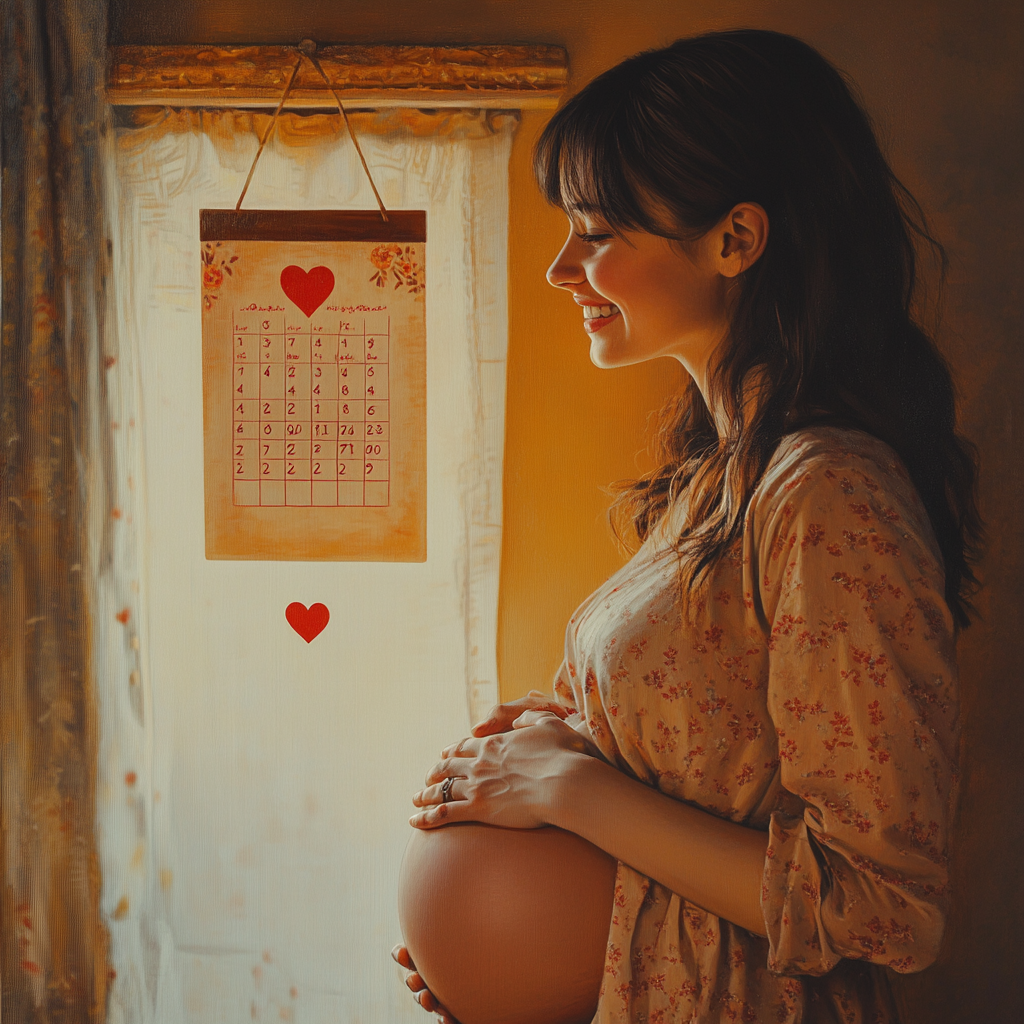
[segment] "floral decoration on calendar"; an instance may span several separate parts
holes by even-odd
[[[370,254],[371,263],[377,268],[375,273],[369,280],[380,288],[384,288],[392,277],[395,281],[394,289],[405,287],[412,294],[422,293],[424,286],[422,278],[422,268],[416,259],[416,248],[409,245],[403,246],[396,243],[385,243],[375,247]]]
[[[210,309],[214,301],[219,297],[218,292],[223,283],[225,274],[232,275],[232,269],[231,265],[237,261],[238,255],[230,255],[228,251],[219,252],[223,246],[223,242],[206,242],[201,255],[202,267],[203,299],[205,309]]]

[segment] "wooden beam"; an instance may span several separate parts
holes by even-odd
[[[553,108],[566,87],[568,64],[563,47],[543,45],[452,47],[338,45],[318,48],[316,57],[347,106]],[[300,55],[291,46],[180,46],[112,46],[108,50],[107,99],[114,105],[226,106],[275,107]],[[332,95],[309,61],[304,59],[288,101],[288,108],[337,108]]]

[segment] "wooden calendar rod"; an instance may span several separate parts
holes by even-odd
[[[308,61],[302,63],[289,95],[289,108],[337,109],[335,92],[349,107],[462,107],[518,109],[549,109],[555,107],[566,87],[568,72],[567,54],[563,47],[545,45],[452,47],[338,45],[317,47],[317,56],[327,82]],[[108,50],[107,95],[110,104],[126,106],[212,106],[277,107],[295,62],[293,46],[182,46],[114,46]]]

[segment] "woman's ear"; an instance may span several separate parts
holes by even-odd
[[[766,212],[760,205],[753,203],[739,203],[719,223],[712,232],[718,272],[725,277],[734,278],[751,267],[763,253],[769,233],[769,222]]]

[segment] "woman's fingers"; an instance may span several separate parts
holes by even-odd
[[[480,817],[474,817],[474,812],[468,810],[470,803],[467,799],[454,799],[446,803],[442,802],[431,805],[412,815],[409,819],[409,824],[417,828],[429,829],[460,821],[480,821]]]
[[[476,755],[476,746],[471,738],[467,737],[454,744],[450,745],[444,748],[441,753],[441,758],[460,757],[471,757]]]
[[[430,785],[413,796],[413,805],[427,807],[444,803],[443,782]],[[466,799],[464,792],[465,777],[456,777],[449,789],[449,802]]]
[[[522,712],[513,722],[512,725],[513,729],[517,729],[535,725],[547,719],[552,719],[560,721],[564,720],[562,716],[546,709],[533,709]]]
[[[450,776],[463,777],[467,775],[467,763],[453,757],[447,757],[438,762],[425,776],[425,785],[430,786],[443,781]],[[472,756],[478,756],[478,752]]]
[[[413,997],[417,1001],[422,1008],[438,1015],[441,1024],[459,1024],[443,1004],[439,1003],[429,990],[424,990]]]
[[[408,950],[403,944],[400,943],[395,945],[391,951],[391,954],[394,960],[407,970],[414,970],[416,969]]]
[[[406,976],[405,983],[414,993],[419,993],[427,988],[426,983],[417,972],[411,972]]]
[[[391,951],[392,958],[403,967],[412,972],[406,978],[406,985],[412,990],[414,999],[423,1009],[437,1014],[442,1024],[459,1024],[443,1004],[439,1002],[426,986],[425,982],[415,969],[415,965],[407,949],[402,943],[395,945]]]
[[[474,737],[480,737],[510,730],[513,726],[514,721],[526,711],[533,710],[547,711],[564,719],[572,710],[557,702],[552,697],[537,690],[531,690],[529,694],[514,701],[495,705],[484,720],[474,725],[471,731]]]

